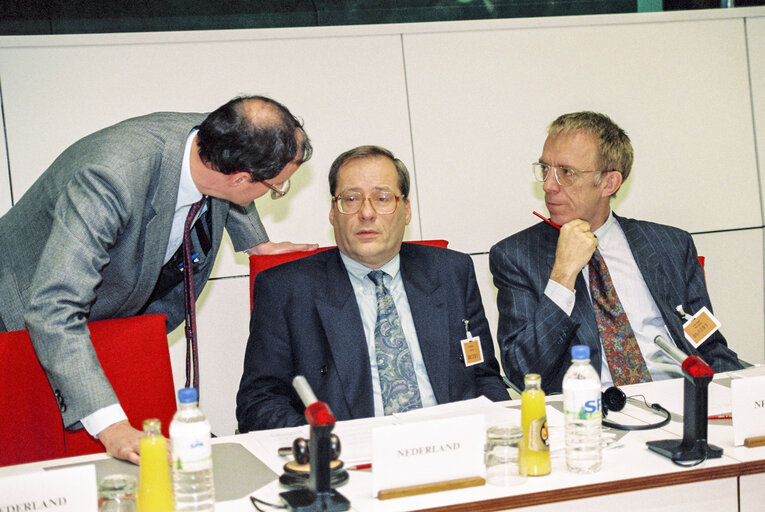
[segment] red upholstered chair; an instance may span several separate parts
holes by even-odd
[[[88,323],[96,354],[132,426],[142,431],[142,421],[147,418],[157,418],[161,420],[163,435],[168,436],[169,424],[176,410],[175,389],[172,372],[164,315],[145,315],[134,317],[96,321]],[[99,441],[92,438],[85,429],[67,432],[65,438],[67,456],[103,452],[104,448]]]
[[[0,334],[0,440],[0,466],[45,460],[105,451],[103,446],[83,429],[76,431],[65,431],[57,403],[46,377],[37,359],[26,330]],[[164,315],[146,315],[136,317],[95,321],[88,324],[97,356],[130,422],[135,428],[141,429],[144,418],[156,417],[161,420],[165,436],[176,407],[175,396]]]
[[[249,257],[250,269],[250,296],[251,310],[253,306],[252,299],[252,293],[255,277],[260,272],[277,265],[315,254],[322,251],[334,248],[336,246],[328,246],[326,247],[320,247],[316,250],[263,255],[252,255]],[[406,242],[404,243],[413,243],[436,246],[444,248],[448,247],[448,241],[437,239],[432,240],[426,240]]]
[[[66,455],[62,422],[57,403],[43,370],[36,356],[27,332],[23,331],[0,333],[0,466],[4,466],[60,458]]]

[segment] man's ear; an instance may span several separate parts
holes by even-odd
[[[609,171],[605,173],[603,187],[602,191],[604,196],[607,197],[613,196],[619,189],[623,181],[623,177],[621,172],[617,171]]]

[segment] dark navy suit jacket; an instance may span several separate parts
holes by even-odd
[[[319,400],[326,401],[339,421],[374,416],[373,394],[368,350],[359,309],[349,277],[337,249],[332,249],[261,272],[254,281],[254,304],[242,378],[237,398],[237,417],[240,432],[305,424],[303,405],[290,384],[295,375],[305,376]],[[471,259],[468,255],[447,249],[403,243],[400,252],[400,269],[425,365],[437,402],[442,403],[474,398],[482,394],[495,401],[509,398],[500,374]],[[471,333],[480,338],[485,362],[469,367],[464,366],[460,341],[465,338],[464,318],[468,320]]]
[[[522,389],[524,374],[541,373],[544,390],[560,393],[564,374],[570,364],[570,347],[576,343],[590,346],[591,363],[599,374],[601,370],[600,340],[593,308],[588,293],[588,284],[580,272],[575,283],[575,305],[570,317],[544,294],[554,262],[559,231],[545,223],[539,223],[499,242],[490,250],[490,267],[498,293],[499,324],[497,334],[505,373],[514,384]],[[697,352],[685,339],[680,318],[675,309],[680,304],[687,314],[694,314],[703,306],[712,309],[695,246],[689,233],[673,227],[615,216],[625,235],[637,265],[675,343],[684,353],[699,355],[718,372],[742,368],[736,354],[728,348],[724,337],[719,331],[702,344]]]

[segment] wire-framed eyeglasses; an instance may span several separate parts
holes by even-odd
[[[579,170],[567,167],[558,166],[554,166],[541,162],[534,162],[532,166],[535,179],[540,182],[545,182],[551,170],[554,174],[555,179],[560,186],[565,187],[573,185],[581,174],[590,173],[600,173],[609,172],[616,169],[599,170],[593,171]]]
[[[333,197],[333,201],[338,211],[343,214],[354,214],[361,210],[365,200],[369,200],[371,206],[376,213],[382,215],[388,215],[395,212],[401,196],[397,195],[390,191],[376,191],[369,195],[365,195],[359,192],[344,192]]]
[[[281,188],[266,181],[260,181],[270,189],[271,193],[271,198],[275,200],[283,197],[289,192],[291,184],[290,179],[288,179],[282,184]]]

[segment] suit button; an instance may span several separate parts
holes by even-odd
[[[58,389],[54,391],[54,393],[55,397],[59,405],[60,412],[66,412],[67,408],[65,401],[60,391]]]
[[[458,358],[458,359],[460,362],[464,362],[464,357],[461,353]]]
[[[324,375],[328,373],[328,369],[326,365],[325,365],[320,368],[320,372],[323,376]]]

